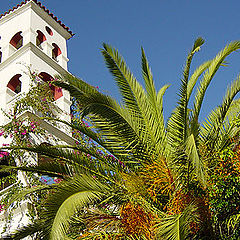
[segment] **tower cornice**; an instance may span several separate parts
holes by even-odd
[[[30,42],[28,43],[19,49],[10,56],[4,61],[0,64],[0,70],[7,66],[16,59],[20,56],[24,54],[26,52],[30,50],[40,58],[49,64],[53,69],[62,74],[68,73],[68,71],[62,67],[54,60],[46,54],[40,49],[32,43]]]
[[[44,18],[46,22],[50,25],[57,31],[66,39],[70,38],[74,35],[70,29],[60,20],[44,6],[38,1],[36,0],[25,0],[25,1],[13,8],[0,15],[0,25],[13,18],[17,15],[20,14],[30,8],[34,10],[34,12],[38,14],[40,17]],[[58,28],[60,24],[61,28]]]

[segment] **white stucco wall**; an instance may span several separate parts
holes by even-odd
[[[67,54],[67,47],[66,40],[72,36],[66,30],[42,9],[35,3],[30,1],[0,19],[0,50],[2,53],[2,60],[0,64],[0,108],[6,111],[10,105],[9,105],[16,97],[20,96],[22,92],[26,92],[29,90],[30,82],[29,76],[25,73],[27,70],[25,66],[30,66],[32,70],[36,70],[38,73],[45,72],[53,76],[57,74],[61,74],[67,71],[67,65],[68,61]],[[29,220],[27,216],[27,206],[23,204],[21,209],[16,210],[14,218],[9,227],[10,232],[16,229],[21,225],[25,225]],[[51,134],[69,144],[73,141],[69,132],[69,129],[59,129],[55,128],[48,123],[43,122],[42,125]],[[57,106],[66,113],[59,116],[63,120],[70,120],[70,96],[68,92],[63,90],[63,96],[56,101]],[[21,74],[20,80],[22,83],[21,93],[17,94],[6,87],[11,78],[17,74]],[[23,41],[23,46],[16,50],[9,42],[16,33],[22,31]],[[60,47],[62,54],[58,56],[57,61],[52,58],[52,44],[55,43]],[[37,30],[40,30],[45,36],[47,40],[42,43],[41,48],[36,46]],[[0,213],[0,233],[2,232],[4,225],[4,219],[7,215],[7,211]],[[0,110],[0,125],[4,125],[8,120]],[[0,147],[4,143],[10,143],[12,139],[0,137]],[[48,34],[46,30],[46,25],[52,30],[53,35]],[[18,177],[23,181],[23,176]]]
[[[11,98],[7,92],[6,86],[11,78],[16,74],[22,74],[21,80],[22,84],[22,92],[28,92],[30,81],[27,75],[22,73],[26,71],[24,66],[31,66],[31,69],[39,72],[45,72],[53,76],[57,74],[60,74],[67,70],[67,64],[68,60],[67,55],[67,50],[66,39],[70,37],[64,32],[65,30],[42,9],[38,5],[33,2],[29,2],[1,19],[0,20],[0,45],[2,53],[2,62],[0,65],[0,94],[1,108],[6,109],[6,105]],[[63,110],[69,113],[70,111],[70,97],[67,91],[63,91],[63,97],[57,100],[56,104]],[[23,46],[17,50],[9,43],[11,39],[16,33],[22,31],[23,41]],[[46,39],[41,45],[42,49],[36,46],[37,29],[39,30],[45,35]],[[52,58],[53,43],[57,44],[60,47],[62,54],[58,56],[57,61]],[[6,118],[0,112],[0,126],[5,122]],[[52,30],[53,34],[52,37],[46,30],[46,26]],[[61,115],[62,119],[67,120],[71,120],[65,114],[65,118]]]

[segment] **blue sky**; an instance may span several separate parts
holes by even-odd
[[[142,83],[141,72],[141,46],[143,46],[151,66],[157,89],[166,84],[172,84],[167,91],[164,100],[164,113],[167,118],[176,105],[177,93],[185,60],[188,52],[191,48],[194,41],[198,36],[203,37],[206,41],[200,53],[196,55],[192,66],[192,70],[199,64],[214,57],[225,45],[231,41],[240,39],[240,0],[204,0],[200,1],[192,0],[114,0],[41,0],[42,4],[45,6],[66,24],[76,34],[68,43],[69,71],[105,92],[120,100],[117,88],[112,77],[105,66],[100,50],[104,41],[117,48],[138,80]],[[228,57],[229,66],[221,68],[209,88],[204,103],[201,118],[205,117],[212,108],[220,104],[227,86],[240,72],[240,54],[237,52]],[[18,4],[22,0],[1,0],[0,5],[0,13]]]

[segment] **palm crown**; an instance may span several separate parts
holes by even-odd
[[[197,38],[187,58],[182,78],[177,105],[166,124],[163,115],[163,95],[169,86],[165,85],[157,92],[155,88],[152,74],[143,49],[142,50],[142,73],[145,84],[145,90],[135,78],[118,52],[107,44],[103,45],[102,53],[108,68],[117,84],[122,96],[122,104],[117,103],[114,99],[72,75],[61,76],[54,84],[69,91],[77,105],[76,111],[80,112],[81,118],[88,117],[92,127],[83,126],[81,119],[77,118],[71,123],[63,122],[73,129],[92,139],[95,145],[82,144],[73,146],[36,146],[24,149],[43,154],[55,160],[35,166],[17,168],[26,171],[33,171],[63,178],[62,182],[56,185],[40,185],[33,189],[25,189],[11,200],[18,200],[27,195],[39,191],[51,191],[37,220],[14,235],[14,239],[20,239],[24,236],[38,232],[43,239],[71,239],[72,227],[78,225],[78,238],[114,238],[125,239],[129,238],[144,239],[185,239],[194,235],[194,222],[201,227],[201,234],[213,234],[209,223],[210,219],[209,211],[206,205],[205,191],[208,183],[208,173],[216,164],[218,153],[232,144],[231,139],[237,136],[239,131],[236,125],[236,121],[232,121],[239,111],[239,100],[233,99],[240,90],[240,80],[239,76],[229,87],[221,105],[212,111],[203,124],[199,124],[199,115],[205,93],[213,77],[228,55],[240,48],[240,41],[232,42],[228,45],[212,59],[202,64],[190,76],[190,68],[193,55],[197,53],[204,42],[202,38]],[[195,85],[200,80],[191,106],[189,101]]]

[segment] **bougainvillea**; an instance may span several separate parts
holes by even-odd
[[[29,70],[29,76],[32,80],[29,92],[25,93],[21,93],[14,99],[12,107],[9,112],[4,112],[5,117],[9,119],[8,123],[0,129],[0,137],[5,138],[9,144],[3,144],[1,148],[11,148],[11,146],[24,146],[28,147],[35,143],[36,138],[44,139],[48,140],[50,138],[49,133],[40,126],[39,117],[54,117],[60,111],[53,102],[54,101],[50,83],[45,82],[41,80],[36,72],[32,72]],[[17,203],[10,208],[9,207],[9,201],[13,195],[20,191],[23,186],[17,176],[17,171],[12,170],[11,173],[6,174],[3,172],[0,173],[0,187],[4,188],[8,186],[12,185],[11,189],[1,198],[0,205],[0,212],[7,208],[8,208],[9,220],[10,221],[12,215],[10,209],[14,210],[18,205]],[[27,153],[29,157],[25,158],[26,154],[24,151],[17,149],[12,149],[11,152],[7,151],[0,151],[0,157],[1,165],[22,166],[32,164],[34,163],[25,161],[31,156],[31,153]],[[25,184],[27,184],[30,188],[40,183],[47,184],[41,181],[41,176],[37,177],[30,173],[23,173],[28,179]],[[29,214],[33,217],[36,215],[36,210],[41,203],[39,196],[33,195],[29,198],[34,206],[29,210]],[[28,111],[36,114],[37,118],[32,115],[24,116],[25,111]],[[60,182],[56,180],[56,182],[52,180],[52,183]],[[32,154],[33,158],[32,159],[36,158],[34,154]]]

